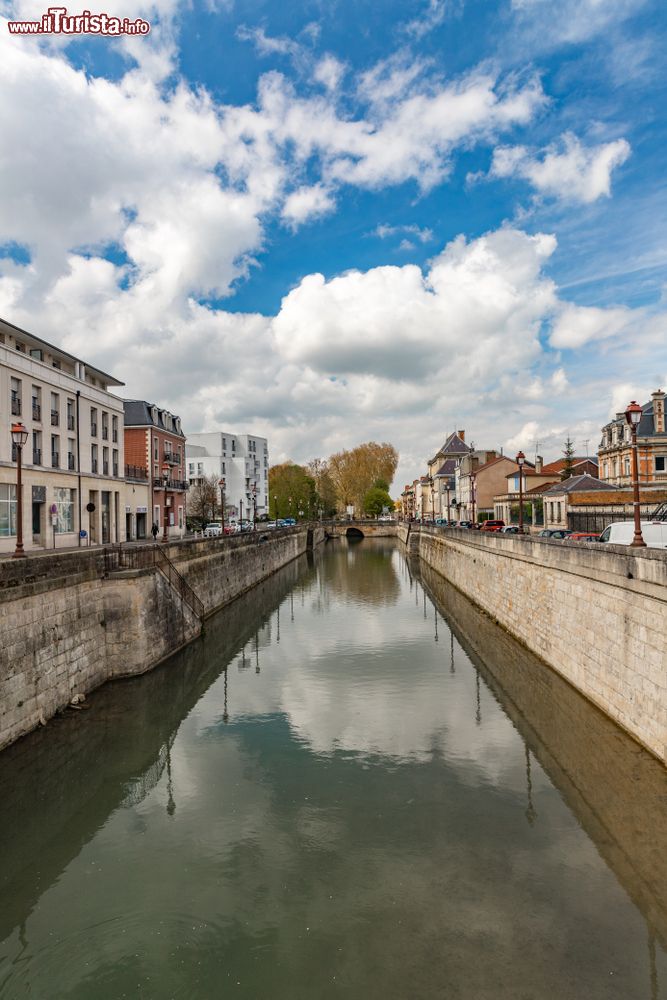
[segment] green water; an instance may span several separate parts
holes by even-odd
[[[123,998],[203,998],[477,1000],[667,1000],[667,782],[664,769],[433,573],[409,562],[396,543],[380,539],[353,544],[341,540],[289,566],[209,621],[205,637],[144,678],[108,685],[88,698],[87,709],[56,721],[0,755],[0,997],[96,1000]]]

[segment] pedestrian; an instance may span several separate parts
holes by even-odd
[[[157,523],[154,522],[152,526],[151,532],[153,536],[155,542],[157,541],[157,537],[159,532],[159,528],[157,524]]]

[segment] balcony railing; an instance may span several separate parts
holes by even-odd
[[[32,465],[41,465],[41,449],[37,448],[33,449],[32,458]]]
[[[174,465],[181,465],[181,457],[179,453],[175,453],[170,451],[165,451],[164,454],[163,459],[166,463]]]
[[[109,472],[109,462],[104,460],[103,465],[103,469],[102,473],[104,476],[108,476]]]
[[[33,400],[32,405],[32,419],[35,421],[41,421],[41,408],[40,404]]]
[[[92,424],[91,422],[91,436],[97,436],[97,423],[93,422]]]
[[[51,412],[51,422],[50,420],[52,426],[59,426],[60,421],[59,416],[59,411],[52,409]]]
[[[71,472],[75,470],[75,457],[72,453],[68,454],[68,468]]]
[[[169,479],[166,487],[168,491],[187,491],[189,488],[189,483],[184,481]],[[165,485],[163,478],[153,478],[153,487],[159,489],[164,489]]]
[[[11,411],[12,415],[21,416],[21,399],[16,396],[12,396],[11,403]]]
[[[108,440],[109,436],[109,431],[108,426],[103,425],[102,428],[102,435],[101,435],[103,440]]]
[[[125,478],[146,481],[148,480],[148,470],[144,467],[139,467],[132,465],[125,465]]]
[[[70,430],[74,430],[75,426],[75,418],[73,414],[68,414],[67,419],[67,428]]]
[[[52,468],[60,468],[59,461],[59,453],[55,452],[52,452],[51,459],[51,464]]]
[[[115,443],[119,442],[118,441],[118,430],[113,428],[112,433],[112,441]]]
[[[97,474],[98,470],[98,460],[94,458],[92,459],[91,460],[91,472],[95,474]]]

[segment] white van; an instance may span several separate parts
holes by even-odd
[[[634,537],[634,521],[612,523],[607,526],[600,536],[599,541],[622,545],[630,545]],[[667,550],[667,522],[641,521],[642,535],[647,547],[663,548]]]

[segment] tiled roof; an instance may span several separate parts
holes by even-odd
[[[457,464],[455,459],[447,459],[442,465],[438,471],[435,475],[438,476],[450,476],[454,474]]]
[[[542,472],[549,475],[553,473],[558,473],[562,472],[565,466],[566,462],[565,458],[561,458],[543,466]],[[588,462],[596,466],[598,465],[598,460],[596,456],[588,457],[586,456],[582,457],[573,457],[571,461],[573,467],[575,468],[579,465]]]
[[[656,433],[654,429],[654,402],[653,399],[642,405],[642,415],[637,430],[637,436],[647,438],[651,437],[666,438],[667,432]],[[604,427],[603,430],[612,426],[626,425],[625,415],[623,413],[620,417],[608,422]]]
[[[572,476],[566,480],[555,484],[548,492],[550,495],[569,494],[575,491],[613,490],[614,488],[608,483],[586,474],[582,475]]]
[[[126,427],[137,426],[137,427],[156,426],[167,433],[172,434],[176,436],[185,437],[182,431],[178,432],[175,428],[168,430],[164,425],[162,415],[165,409],[143,400],[123,400],[124,410],[124,423]],[[154,405],[157,407],[157,423],[153,421],[151,410]],[[178,419],[175,415],[171,414],[174,418],[174,420]]]
[[[439,454],[466,454],[472,450],[454,431],[447,439],[438,453]]]
[[[511,462],[515,467],[515,472],[519,467],[513,459],[506,455],[500,455],[495,458],[490,460],[477,468],[475,471],[475,475],[479,474],[480,472],[489,468],[502,461],[506,460]]]
[[[545,493],[552,487],[557,484],[553,482],[547,482],[534,487],[530,489],[525,491],[526,496],[537,494]]]

